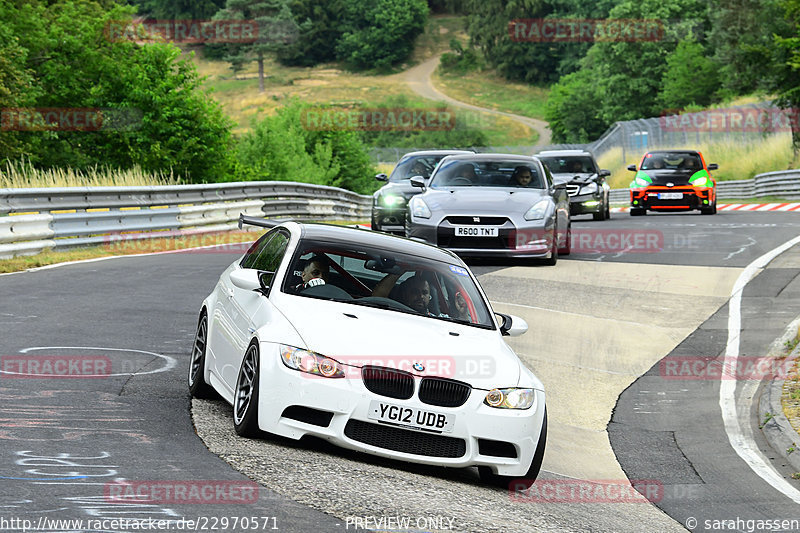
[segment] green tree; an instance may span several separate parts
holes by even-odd
[[[224,0],[134,0],[130,3],[138,7],[138,13],[153,18],[162,20],[166,19],[170,20],[175,19],[182,20],[205,20],[210,18],[216,14],[220,9],[224,7]]]
[[[285,65],[310,66],[336,60],[336,44],[344,31],[341,19],[345,10],[345,0],[328,0],[324,2],[317,0],[293,0],[290,5],[291,10],[297,20],[302,22],[298,39],[277,51],[278,60]]]
[[[582,70],[562,77],[549,93],[545,109],[545,118],[549,123],[552,134],[552,141],[558,143],[584,143],[589,142],[597,138],[604,132],[608,125],[599,115],[604,97],[602,93],[597,90],[595,81],[590,70]]]
[[[793,119],[791,123],[792,144],[795,162],[800,156],[800,0],[783,0],[781,6],[785,14],[785,19],[793,30],[787,35],[783,36],[775,35],[772,49],[772,59],[768,86],[777,96],[776,102],[780,106],[788,110]]]
[[[679,43],[677,47],[666,59],[667,67],[662,79],[662,88],[658,98],[659,105],[665,110],[680,110],[691,104],[705,107],[709,105],[715,100],[714,96],[720,88],[720,82],[717,65],[703,55],[703,46],[693,40],[684,40]]]
[[[416,37],[423,32],[427,20],[428,6],[424,0],[349,0],[346,5],[342,23],[346,29],[336,45],[337,57],[351,68],[387,70],[396,64],[408,58],[412,51]]]
[[[254,60],[258,63],[259,92],[264,92],[264,60],[268,55],[276,53],[282,48],[297,40],[300,29],[289,7],[289,0],[227,0],[226,7],[218,12],[214,18],[218,20],[254,20],[258,26],[258,38],[253,43],[228,43],[225,47],[227,52],[223,58],[231,64],[234,71],[241,69],[246,62]]]
[[[3,108],[11,108],[24,107],[34,100],[38,92],[34,86],[32,73],[26,68],[27,50],[19,44],[19,40],[12,32],[0,15],[0,42],[0,115]],[[26,145],[17,133],[9,131],[5,131],[0,127],[0,166],[8,159],[16,159],[27,154]],[[0,13],[6,12],[5,8],[9,6],[7,0],[0,0]],[[2,124],[2,116],[0,116],[0,125]]]

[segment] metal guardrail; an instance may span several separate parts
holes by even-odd
[[[293,218],[303,220],[357,220],[370,218],[372,197],[333,187],[293,182],[238,182],[202,185],[127,187],[91,187],[0,189],[0,258],[39,253],[46,249],[57,249],[117,242],[121,239],[140,239],[231,230],[237,227],[239,215],[274,218]]]
[[[717,194],[719,199],[747,199],[774,196],[789,200],[800,199],[800,169],[794,170],[778,171],[760,174],[751,179],[745,180],[723,181],[717,182]],[[627,203],[630,198],[628,188],[622,189],[611,189],[610,194],[610,202],[615,203]]]

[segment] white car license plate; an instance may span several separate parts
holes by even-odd
[[[659,199],[670,200],[682,199],[684,194],[679,192],[675,193],[669,192],[667,193],[659,193],[658,196]]]
[[[497,237],[499,234],[497,227],[473,226],[455,226],[455,235],[465,237]]]
[[[395,405],[377,401],[371,401],[368,416],[371,419],[414,428],[443,432],[452,432],[454,424],[455,415],[450,414],[440,413],[414,408]]]

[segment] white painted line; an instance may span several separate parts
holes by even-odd
[[[752,438],[747,438],[739,422],[735,395],[737,380],[731,377],[726,380],[723,375],[720,381],[720,392],[719,403],[726,432],[730,443],[734,450],[756,474],[773,487],[795,502],[800,504],[800,491],[785,480],[759,451]],[[738,278],[733,288],[729,302],[728,335],[723,368],[735,369],[739,355],[741,322],[741,299],[743,289],[756,274],[777,256],[800,242],[800,235],[761,256],[747,266]]]
[[[166,364],[160,368],[154,370],[142,372],[127,372],[112,374],[80,375],[81,378],[127,376],[153,374],[169,371],[177,366],[177,361],[175,358],[165,355],[147,351],[132,349],[126,349],[97,347],[63,346],[53,346],[49,347],[31,347],[20,350],[20,353],[26,354],[29,352],[47,350],[87,350],[102,351],[133,352],[153,356],[165,360]],[[24,373],[25,377],[34,377],[38,376],[47,377],[53,377],[50,375]],[[21,374],[16,372],[0,370],[0,374]]]

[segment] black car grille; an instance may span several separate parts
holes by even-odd
[[[438,232],[437,241],[438,246],[447,248],[466,249],[508,249],[514,247],[514,231],[500,231],[498,237],[458,237],[453,234],[453,229],[445,230],[440,229]]]
[[[570,197],[578,195],[578,194],[580,190],[580,185],[572,184],[567,184],[566,188],[568,193]]]
[[[445,218],[450,224],[457,225],[491,225],[500,226],[508,222],[508,218],[504,217],[486,216],[476,217],[470,216],[450,216]],[[477,218],[478,221],[474,220]]]
[[[414,379],[412,374],[402,371],[385,367],[365,366],[361,371],[363,381],[367,389],[376,394],[397,399],[408,399],[412,397],[414,392]]]
[[[466,442],[462,439],[457,438],[411,431],[351,419],[345,426],[344,435],[351,439],[369,445],[394,451],[429,457],[458,458],[466,454]]]
[[[447,407],[458,407],[464,404],[470,396],[471,391],[471,387],[464,383],[454,380],[439,378],[423,378],[420,385],[419,396],[420,401],[426,404]]]

